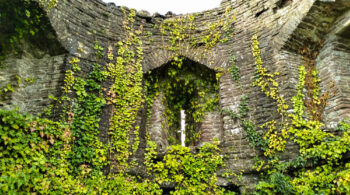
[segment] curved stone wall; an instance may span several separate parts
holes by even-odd
[[[198,34],[207,28],[205,23],[219,21],[227,7],[232,7],[235,13],[234,36],[225,43],[218,45],[210,50],[211,54],[205,59],[200,57],[201,49],[182,49],[181,55],[214,70],[218,68],[228,69],[229,65],[230,51],[235,55],[236,63],[240,70],[241,78],[241,86],[234,81],[229,73],[223,74],[219,80],[220,86],[220,108],[232,110],[238,112],[240,99],[244,94],[248,95],[248,101],[251,109],[249,118],[259,125],[272,119],[278,119],[278,115],[275,111],[275,103],[256,88],[252,88],[251,84],[254,79],[255,67],[254,59],[251,53],[251,38],[256,32],[259,36],[262,58],[269,70],[279,72],[280,93],[284,95],[285,99],[290,99],[296,92],[296,84],[298,80],[298,66],[304,63],[297,50],[302,47],[315,44],[320,40],[325,42],[316,63],[322,79],[321,87],[325,88],[332,79],[339,93],[332,98],[324,113],[327,124],[331,124],[349,116],[350,108],[349,70],[350,52],[349,38],[347,34],[349,30],[349,16],[350,2],[345,0],[248,0],[224,0],[220,7],[200,13],[196,16],[195,23],[199,28]],[[81,61],[83,72],[89,72],[91,64],[96,61],[93,47],[97,44],[105,48],[116,43],[124,37],[124,31],[122,25],[124,15],[120,8],[112,4],[106,4],[98,0],[60,0],[57,7],[46,13],[59,43],[66,52],[44,55],[39,59],[35,59],[26,54],[20,59],[10,57],[7,62],[11,68],[4,72],[0,72],[0,81],[11,80],[15,74],[22,74],[37,77],[39,82],[35,87],[21,88],[9,102],[5,102],[1,106],[6,108],[13,104],[19,106],[21,110],[36,113],[46,104],[48,93],[57,94],[62,86],[62,76],[65,70],[70,68],[69,60],[73,57],[78,57]],[[246,140],[238,121],[233,120],[225,113],[216,113],[208,118],[222,118],[222,142],[221,146],[223,152],[227,157],[227,168],[237,173],[244,169],[243,183],[253,185],[256,176],[252,166],[254,162],[253,158],[260,153],[253,149]],[[152,32],[151,43],[145,38],[143,46],[145,58],[142,63],[144,72],[160,67],[171,60],[172,53],[162,47],[163,43],[161,33],[153,26],[167,18],[179,17],[175,15],[161,16],[156,14],[152,16],[148,15],[144,12],[138,12],[136,19],[135,26],[144,25],[144,31]],[[100,128],[102,140],[108,127],[109,113],[107,105],[103,112]],[[294,157],[293,153],[297,149],[292,143],[287,149],[286,159]],[[143,110],[138,118],[138,122],[145,131],[145,111]],[[229,185],[226,181],[220,179],[221,185]],[[30,97],[38,97],[32,101],[24,101]],[[159,101],[159,106],[154,110],[161,111],[162,106]],[[210,128],[216,128],[210,124],[202,123]],[[166,147],[168,143],[160,143]],[[140,141],[144,143],[143,136]],[[144,132],[139,135],[144,136]]]

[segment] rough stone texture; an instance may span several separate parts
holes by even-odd
[[[63,83],[65,55],[52,56],[46,55],[39,59],[35,58],[32,56],[23,56],[20,58],[8,58],[5,63],[8,67],[6,74],[0,73],[0,82],[5,84],[9,82],[17,84],[16,75],[21,77],[22,83],[11,95],[10,100],[11,104],[4,103],[4,108],[11,109],[11,105],[16,105],[21,112],[40,113],[52,103],[48,98],[51,95],[58,96],[61,90],[60,90]],[[24,79],[34,79],[34,83],[27,85]]]
[[[317,59],[316,64],[317,68],[320,72],[320,77],[322,80],[322,88],[325,92],[331,83],[333,82],[338,93],[333,97],[330,100],[323,117],[326,123],[329,128],[335,128],[336,123],[340,120],[350,116],[350,100],[349,96],[350,92],[350,54],[349,56],[350,50],[350,25],[350,11],[348,11],[340,17],[336,21],[331,28],[332,30],[328,33],[326,38],[325,43]]]
[[[160,151],[166,151],[166,149],[169,145],[168,138],[168,134],[165,127],[167,126],[167,119],[165,115],[165,105],[162,104],[164,96],[162,92],[154,99],[153,105],[151,109],[151,114],[149,117],[148,124],[147,122],[146,130],[149,134],[151,138],[151,139],[155,141],[157,145],[157,149]]]
[[[42,32],[40,32],[30,39],[22,40],[17,44],[19,49],[16,54],[9,55],[4,62],[4,69],[0,70],[0,89],[9,84],[13,86],[14,92],[8,95],[8,99],[0,103],[0,108],[11,109],[15,106],[18,107],[20,112],[24,113],[26,112],[36,114],[40,113],[51,104],[53,101],[49,99],[49,95],[58,96],[61,94],[66,66],[67,53],[58,41],[55,33],[52,28],[48,27]]]
[[[223,127],[222,117],[220,113],[221,112],[215,111],[211,112],[209,112],[205,113],[204,119],[199,128],[201,131],[201,135],[200,144],[204,144],[204,143],[213,141],[215,139],[219,140],[217,141],[222,141],[223,137]]]
[[[159,147],[158,149],[162,151],[166,150],[166,146],[169,146],[169,137],[176,138],[179,143],[181,143],[180,128],[180,120],[178,124],[174,124],[169,127],[166,115],[166,97],[164,97],[164,89],[160,88],[160,94],[156,97],[152,106],[150,109],[151,114],[147,121],[146,129],[149,133],[152,139],[157,143]],[[223,126],[222,116],[218,110],[213,111],[205,111],[203,121],[199,124],[196,123],[190,113],[187,112],[185,120],[187,124],[192,123],[194,127],[193,131],[200,133],[201,135],[200,139],[195,141],[191,142],[190,146],[198,146],[211,141],[215,138],[222,142]],[[212,81],[217,82],[216,77],[216,72],[202,65],[197,64],[190,60],[184,58],[184,63],[183,67],[186,66],[188,70],[178,73],[177,77],[179,84],[185,82],[186,79],[188,83],[194,83],[198,80],[205,80],[211,83],[206,86],[207,90],[213,90],[214,88]],[[161,83],[169,81],[168,69],[173,66],[167,62],[167,65],[162,66],[161,68],[153,69],[151,78],[155,79],[157,76],[157,81]],[[199,103],[205,101],[198,93],[194,92],[191,96],[198,98]],[[189,99],[187,99],[183,106],[184,111],[189,108],[191,103]],[[184,91],[185,96],[189,96],[184,88],[178,87],[175,90],[175,94],[180,91]],[[212,97],[215,95],[211,93],[205,95],[208,97]],[[180,113],[178,113],[179,118],[180,119]]]
[[[235,10],[236,18],[234,26],[234,36],[224,44],[220,44],[211,50],[212,54],[205,59],[200,58],[201,49],[181,49],[181,55],[191,60],[214,70],[219,67],[227,69],[230,55],[228,51],[232,50],[236,58],[236,63],[240,70],[242,88],[233,80],[228,72],[220,78],[220,109],[231,109],[237,112],[241,96],[247,93],[251,111],[248,117],[258,125],[273,119],[278,119],[275,103],[264,95],[259,89],[251,86],[254,77],[255,69],[254,59],[251,53],[251,38],[253,34],[258,33],[264,63],[271,72],[279,71],[280,92],[287,100],[295,94],[295,87],[298,80],[298,66],[303,64],[302,58],[297,52],[302,47],[315,46],[320,40],[325,42],[316,61],[316,66],[320,72],[321,87],[324,91],[332,80],[339,92],[332,98],[324,113],[324,120],[330,127],[334,127],[335,122],[349,116],[350,112],[350,63],[350,18],[349,14],[350,2],[345,0],[224,0],[218,8],[199,13],[195,21],[200,30],[196,33],[200,34],[206,27],[203,22],[217,22],[224,13],[226,8],[230,6]],[[66,69],[70,68],[68,61],[73,57],[79,57],[84,70],[88,72],[92,62],[96,61],[94,54],[93,47],[96,42],[106,48],[124,37],[124,32],[122,27],[123,15],[121,9],[113,4],[106,4],[98,0],[60,0],[58,6],[49,12],[47,16],[57,36],[57,40],[68,53],[64,55],[47,55],[39,59],[30,57],[16,58],[10,58],[6,61],[12,68],[0,73],[1,86],[6,81],[13,80],[15,74],[22,74],[37,77],[39,81],[32,86],[22,87],[2,107],[7,108],[11,105],[18,105],[22,111],[36,113],[46,104],[48,93],[57,93],[62,85],[60,78]],[[252,185],[256,180],[256,176],[252,167],[254,163],[253,158],[260,154],[253,149],[245,139],[238,121],[233,120],[226,114],[210,113],[202,125],[214,129],[210,131],[205,131],[205,135],[210,135],[206,141],[214,135],[220,135],[222,151],[228,156],[227,160],[228,168],[237,173],[244,169],[243,183]],[[142,65],[145,73],[163,65],[171,60],[172,53],[162,47],[163,43],[160,32],[152,26],[168,17],[177,17],[172,15],[162,16],[156,15],[150,16],[145,12],[139,11],[135,26],[144,25],[144,30],[152,32],[152,42],[144,41],[144,48],[145,58]],[[144,131],[148,129],[152,137],[167,137],[163,134],[159,134],[162,120],[162,106],[160,102],[156,102],[152,118],[160,123],[146,129],[145,112],[141,112],[138,121]],[[101,133],[105,131],[109,116],[108,107],[105,107],[101,119]],[[287,147],[287,154],[286,159],[293,158],[296,149],[295,145],[291,144]],[[220,179],[221,185],[230,185],[227,181]],[[167,146],[167,142],[160,142],[159,145]],[[217,126],[209,121],[218,121]],[[144,140],[141,136],[141,145],[144,146]],[[29,101],[29,97],[37,97]],[[142,131],[140,136],[146,135]]]

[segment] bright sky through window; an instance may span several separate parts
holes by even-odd
[[[114,3],[118,6],[125,6],[130,8],[134,8],[137,10],[145,10],[151,13],[157,12],[163,15],[169,11],[170,11],[176,14],[182,14],[198,12],[218,7],[220,4],[221,0],[102,0],[105,2],[112,2]]]
[[[185,146],[185,142],[186,136],[185,132],[186,124],[186,117],[185,110],[181,110],[180,114],[181,116],[181,126],[180,124],[181,128],[181,145],[184,146]]]

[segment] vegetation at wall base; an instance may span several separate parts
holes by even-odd
[[[105,48],[96,42],[94,47],[96,62],[88,64],[92,70],[85,76],[82,68],[87,65],[78,57],[68,58],[70,67],[65,74],[62,96],[58,97],[49,96],[56,103],[46,109],[40,118],[20,113],[16,110],[10,111],[0,110],[0,164],[1,168],[0,187],[0,194],[36,193],[48,194],[162,194],[161,186],[168,182],[174,182],[176,187],[172,194],[197,193],[206,194],[210,193],[223,194],[225,190],[217,185],[216,171],[224,164],[216,143],[202,146],[198,154],[193,154],[188,147],[172,146],[162,162],[157,161],[152,142],[148,141],[145,164],[138,164],[129,158],[139,150],[140,137],[139,127],[134,125],[139,110],[143,104],[144,98],[142,85],[143,75],[141,63],[143,59],[142,42],[140,38],[143,28],[142,24],[136,28],[134,24],[137,10],[129,10],[121,8],[124,14],[123,28],[127,32],[123,40],[112,46]],[[112,114],[108,131],[108,143],[103,143],[99,136],[101,109],[108,105],[112,106]],[[30,1],[24,2],[30,6],[38,6],[49,9],[57,4],[56,0],[38,2]],[[145,177],[130,175],[130,170],[135,167],[150,167]],[[62,113],[60,120],[55,122],[44,117],[50,115],[54,109],[60,109]],[[9,95],[8,92],[14,92],[16,88],[7,85],[1,92],[1,96]],[[213,46],[218,40],[214,40],[210,36],[205,39]],[[202,111],[211,107],[214,102],[208,100],[208,106],[203,107]],[[33,25],[23,27],[21,32],[27,32]],[[113,83],[107,87],[102,85],[107,79]],[[105,66],[100,62],[107,59],[109,63]],[[13,34],[16,39],[21,39],[22,35]],[[32,12],[26,10],[26,17],[31,16]],[[30,83],[31,79],[26,77],[25,82]],[[8,49],[3,56],[13,51]],[[129,136],[131,131],[135,137]],[[27,36],[34,36],[34,32]],[[164,166],[161,170],[157,166]],[[177,58],[179,63],[182,58]],[[169,174],[164,177],[164,172]]]
[[[277,103],[278,106],[277,111],[281,114],[284,124],[282,129],[277,128],[273,125],[279,122],[271,121],[260,127],[266,129],[267,133],[264,138],[268,144],[268,149],[264,154],[268,160],[262,160],[258,163],[257,170],[262,173],[264,180],[260,181],[256,188],[256,194],[346,194],[350,193],[350,165],[348,161],[343,158],[350,152],[350,123],[349,119],[339,122],[337,129],[342,131],[340,135],[337,135],[331,131],[326,131],[320,117],[329,98],[332,93],[328,91],[323,94],[319,93],[319,80],[313,64],[318,52],[317,50],[311,53],[308,48],[303,49],[302,55],[306,64],[299,67],[299,81],[297,85],[297,94],[290,100],[293,104],[293,112],[287,115],[286,110],[288,107],[278,91],[278,85],[273,77],[279,73],[269,74],[264,66],[260,56],[259,44],[257,35],[252,36],[252,52],[256,59],[257,72],[258,78],[253,85],[260,87],[261,91]],[[284,152],[286,141],[290,140],[299,146],[299,156],[289,161],[281,161],[278,152]],[[305,87],[308,97],[306,98],[303,91]],[[310,115],[309,117],[303,113],[307,111]],[[281,136],[271,136],[271,135],[281,134]],[[334,91],[331,87],[330,91]]]
[[[154,27],[162,34],[164,49],[171,54],[164,75],[156,71],[143,75],[142,64],[144,57],[142,39],[151,42],[151,32],[143,33],[143,24],[136,25],[136,10],[121,7],[125,37],[113,45],[101,45],[96,40],[93,54],[94,62],[88,62],[76,56],[70,56],[68,60],[68,68],[65,73],[62,97],[49,96],[56,103],[47,108],[45,113],[38,117],[21,113],[17,110],[0,110],[0,194],[163,194],[163,186],[173,186],[171,194],[236,194],[218,185],[218,171],[228,168],[218,142],[204,144],[195,151],[188,147],[180,146],[174,136],[170,136],[171,144],[164,154],[157,153],[157,144],[151,140],[147,132],[142,136],[137,121],[138,113],[144,106],[150,108],[155,98],[162,93],[170,135],[177,129],[180,109],[186,109],[190,122],[186,130],[189,138],[186,144],[190,146],[197,145],[201,137],[200,130],[196,127],[204,120],[206,113],[219,110],[219,82],[222,74],[230,73],[233,82],[241,89],[242,96],[237,106],[237,111],[226,110],[222,112],[239,123],[245,138],[255,150],[262,154],[256,158],[256,170],[260,175],[260,181],[255,187],[255,194],[350,194],[350,118],[339,122],[338,127],[331,131],[327,129],[322,121],[322,115],[329,98],[336,93],[332,87],[323,93],[319,86],[320,82],[314,63],[321,46],[301,48],[304,64],[298,67],[299,80],[296,87],[296,94],[287,102],[279,90],[280,85],[276,80],[280,74],[267,69],[263,62],[257,34],[252,37],[252,54],[255,60],[256,76],[251,86],[261,91],[269,100],[277,105],[276,110],[280,118],[257,125],[252,116],[253,107],[250,103],[249,95],[242,88],[240,71],[232,51],[229,52],[228,69],[202,70],[204,75],[196,75],[194,69],[201,67],[183,56],[187,48],[197,49],[202,55],[196,61],[208,58],[214,46],[226,43],[233,35],[233,23],[235,19],[232,9],[228,8],[218,22],[208,23],[198,38],[191,35],[199,29],[195,24],[197,14],[165,19]],[[11,31],[11,36],[0,38],[0,63],[10,54],[17,55],[17,44],[20,40],[33,38],[47,25],[43,13],[57,5],[58,0],[23,0],[23,7],[18,6],[20,1],[9,1],[0,6],[0,10],[4,10],[11,6],[11,10],[0,16],[0,21],[12,15],[14,23],[0,23]],[[6,101],[20,86],[33,84],[36,79],[16,77],[16,84],[7,84],[0,89],[0,101]],[[106,132],[106,142],[102,141],[100,134],[102,110],[107,106],[111,108],[109,122]],[[287,160],[281,157],[286,150],[289,143],[293,143],[300,149],[297,157]],[[144,162],[137,162],[132,159],[140,150],[141,141],[145,141]],[[232,173],[228,170],[224,175],[229,179],[236,178],[242,186],[242,173]],[[55,109],[63,112],[58,121],[54,121],[46,118]],[[139,175],[131,174],[134,168],[142,171]],[[89,67],[88,74],[84,68]],[[151,114],[149,109],[147,115]]]

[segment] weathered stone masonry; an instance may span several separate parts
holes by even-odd
[[[181,55],[214,71],[218,68],[227,69],[231,49],[236,57],[236,63],[240,70],[242,88],[234,81],[229,73],[225,73],[219,80],[220,88],[220,108],[232,110],[238,112],[238,106],[242,95],[248,94],[249,105],[252,109],[249,117],[257,124],[262,124],[272,119],[278,119],[278,115],[275,111],[276,104],[256,88],[251,87],[255,71],[254,59],[251,53],[251,38],[254,33],[258,34],[264,63],[270,71],[277,71],[281,73],[277,78],[280,85],[280,92],[287,100],[295,94],[298,80],[298,66],[303,65],[302,56],[297,53],[300,48],[314,46],[320,41],[324,43],[316,60],[316,64],[321,80],[321,87],[324,91],[329,85],[333,81],[338,92],[331,100],[324,113],[324,122],[332,129],[336,122],[350,116],[350,1],[343,0],[224,0],[220,7],[199,13],[195,20],[195,24],[199,27],[200,31],[206,28],[203,22],[216,22],[224,13],[226,8],[231,5],[237,17],[234,26],[234,36],[225,43],[218,45],[211,50],[212,54],[205,59],[200,58],[200,50],[189,49],[181,51]],[[60,0],[56,8],[52,9],[47,15],[52,27],[51,34],[47,39],[54,39],[46,48],[59,48],[52,52],[36,50],[30,47],[31,44],[23,43],[25,52],[22,56],[9,56],[5,62],[9,68],[0,72],[0,87],[13,80],[16,75],[35,78],[33,85],[20,87],[9,100],[0,105],[3,109],[13,105],[19,106],[21,112],[37,113],[50,103],[47,95],[52,94],[58,96],[62,88],[65,70],[70,68],[69,60],[73,57],[78,57],[85,72],[89,72],[91,62],[97,61],[93,48],[96,43],[106,48],[123,38],[124,32],[122,27],[123,15],[121,9],[113,4],[106,4],[98,0]],[[251,168],[254,163],[253,158],[258,154],[245,139],[238,121],[234,121],[224,113],[211,113],[202,124],[210,128],[218,127],[210,124],[210,120],[217,121],[220,127],[215,134],[219,134],[223,153],[228,156],[227,162],[228,168],[237,173],[244,169],[243,182],[247,185],[253,185],[256,174]],[[144,12],[138,12],[135,25],[144,24],[144,31],[152,32],[152,42],[144,41],[144,48],[145,58],[142,65],[145,73],[162,66],[171,60],[171,52],[162,48],[162,40],[161,33],[152,26],[170,17],[177,17],[172,15],[162,16],[156,14],[152,16],[148,15]],[[161,129],[151,135],[154,140],[166,136],[161,130],[163,120],[162,115],[163,106],[161,101],[155,101],[153,108],[153,115],[150,119],[149,126],[153,129]],[[144,145],[144,138],[146,126],[145,111],[141,111],[137,123],[141,125],[141,149]],[[103,139],[108,123],[108,106],[106,106],[101,117],[101,139]],[[285,159],[293,158],[296,148],[292,143],[286,150]],[[220,179],[221,185],[228,185],[227,181]],[[160,144],[165,146],[169,144],[161,140]],[[142,151],[137,158],[142,158]]]

